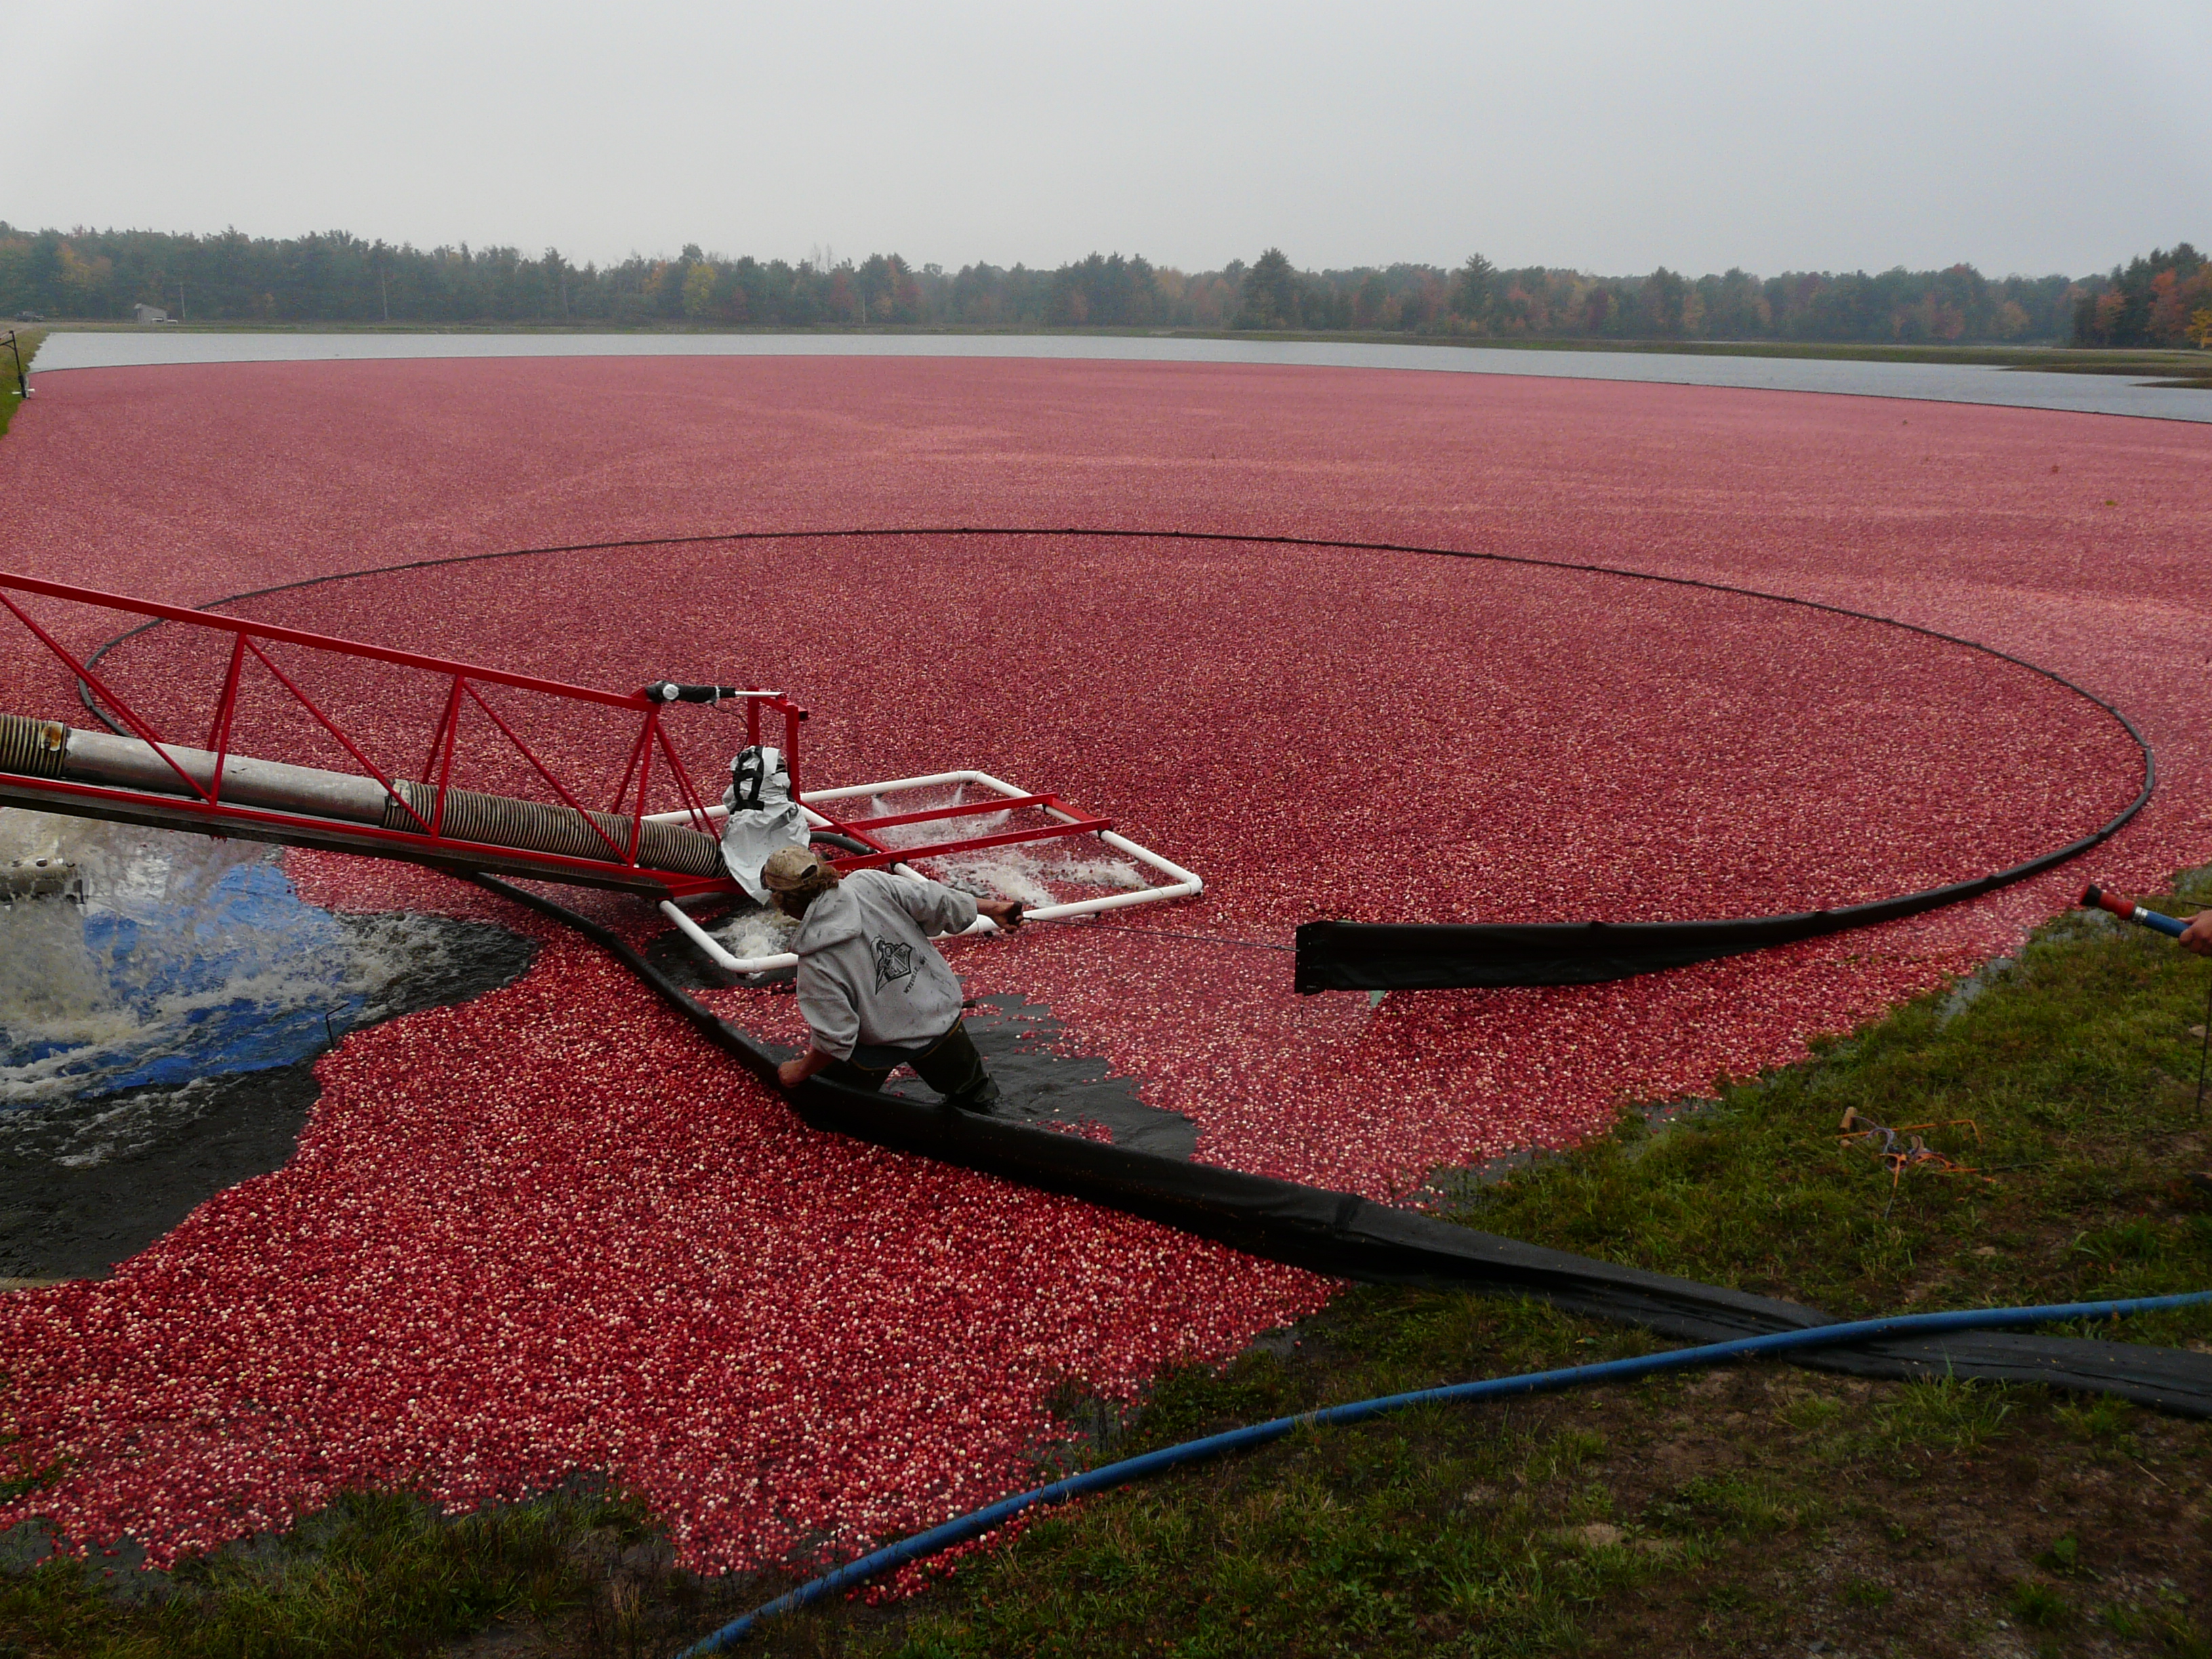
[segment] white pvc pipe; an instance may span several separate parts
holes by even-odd
[[[1052,922],[1120,908],[1200,896],[1204,892],[1203,878],[1116,832],[1093,831],[1100,842],[1170,879],[1166,884],[1075,902],[1025,908],[1024,919]],[[798,799],[813,826],[826,829],[833,822],[808,805],[954,785],[975,785],[1008,798],[1021,798],[1030,793],[986,773],[969,769],[806,793]],[[796,967],[797,957],[788,952],[758,958],[736,959],[672,902],[664,901],[659,907],[710,960],[728,972],[752,974]],[[989,918],[980,915],[961,937],[1001,932]],[[689,823],[694,817],[688,810],[650,815],[647,822]],[[1040,809],[1062,823],[1081,822],[1073,813],[1048,805]],[[719,805],[705,809],[710,821],[727,817],[727,809]],[[901,861],[890,866],[896,872],[912,876],[919,874]],[[694,899],[720,896],[686,896]]]
[[[795,968],[799,959],[795,953],[786,952],[755,958],[738,958],[731,955],[714,938],[671,902],[662,900],[659,908],[708,959],[726,971],[741,974],[753,974]]]
[[[1197,896],[1204,892],[1204,881],[1195,873],[1112,831],[1097,832],[1100,841],[1171,878],[1170,884],[1062,904],[1025,909],[1024,919],[1050,921],[1179,898]]]
[[[714,937],[671,901],[660,901],[659,908],[712,962],[726,971],[741,974],[755,974],[796,968],[799,957],[793,952],[782,952],[758,957],[739,958],[732,956]],[[1002,931],[989,918],[981,915],[957,938]]]

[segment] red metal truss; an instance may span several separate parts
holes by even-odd
[[[139,787],[0,770],[0,802],[251,838],[319,846],[463,869],[480,868],[678,897],[736,890],[728,877],[689,874],[640,865],[648,818],[675,818],[710,836],[718,829],[662,718],[665,704],[642,692],[614,692],[45,580],[0,572],[0,607],[115,717],[121,729],[158,754],[179,787]],[[48,599],[222,637],[226,665],[212,708],[190,727],[207,733],[204,751],[161,729],[106,674],[70,650],[21,600],[25,597]],[[388,804],[383,822],[343,821],[225,798],[226,769],[233,757],[241,690],[250,665],[258,665],[291,702],[342,748],[361,771],[340,775],[374,781]],[[848,819],[807,803],[829,828],[870,850],[837,856],[840,868],[866,867],[1113,829],[1112,820],[1089,817],[1048,793]],[[471,703],[560,806],[578,816],[605,849],[605,858],[586,858],[465,838],[449,830],[447,809],[462,774],[463,712]],[[441,679],[415,787],[433,791],[428,816],[370,757],[368,741],[320,703],[268,648],[276,645]],[[635,718],[620,781],[602,814],[590,811],[575,781],[564,778],[484,693],[490,688],[578,709],[615,710]],[[806,712],[781,692],[743,691],[748,744],[781,741],[795,799],[806,799],[800,783],[800,731]],[[1050,817],[1042,824],[913,846],[892,846],[878,832],[900,826],[1027,810]],[[675,811],[653,813],[650,797],[658,777]],[[621,821],[613,834],[601,817]]]
[[[641,868],[637,862],[659,759],[691,826],[713,835],[704,800],[661,722],[662,706],[640,692],[612,692],[277,625],[210,613],[46,580],[0,573],[0,606],[116,717],[122,728],[161,756],[180,787],[171,793],[6,774],[6,793],[19,801],[27,793],[50,797],[52,811],[99,815],[136,805],[138,820],[271,839],[347,845],[356,850],[461,867],[498,867],[553,879],[686,893],[727,886],[726,880]],[[204,729],[215,766],[204,784],[171,753],[192,741],[160,728],[112,679],[69,649],[21,601],[29,595],[228,637],[227,665]],[[309,814],[271,810],[224,799],[223,788],[248,659],[344,750],[365,778],[374,780],[408,829],[349,822],[338,830]],[[325,708],[268,650],[272,644],[380,665],[447,681],[419,779],[436,792],[428,819],[369,756],[365,741]],[[606,861],[471,841],[447,832],[444,820],[463,746],[461,714],[471,703],[562,806],[580,814],[607,850]],[[625,775],[606,813],[627,819],[626,833],[611,835],[586,809],[580,796],[483,692],[494,687],[553,702],[623,711],[637,720]],[[763,716],[781,716],[790,747],[805,711],[780,694],[747,694],[749,736],[763,730]]]

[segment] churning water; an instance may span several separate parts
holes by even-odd
[[[1097,890],[1133,891],[1148,885],[1145,873],[1133,861],[1109,851],[1089,836],[1071,836],[951,854],[927,860],[928,874],[949,886],[980,897],[1013,899],[1034,908],[1095,895]],[[891,847],[915,847],[938,841],[984,837],[1015,827],[1013,811],[975,814],[956,820],[891,826],[880,832],[882,842]],[[868,800],[868,816],[964,804],[964,791],[957,788],[944,795],[902,795],[896,808],[879,797]]]
[[[288,1162],[318,1089],[308,1063],[353,1026],[490,990],[525,971],[533,951],[528,940],[490,925],[428,915],[337,915],[303,902],[286,878],[276,852],[261,846],[9,811],[0,811],[0,1279],[68,1278],[103,1273],[159,1237],[216,1192]]]
[[[342,918],[301,902],[269,848],[11,810],[0,811],[0,1114],[150,1086],[182,1087],[200,1078],[286,1066],[318,1052],[350,1027],[384,1017],[398,1003],[404,982],[443,969],[448,930],[429,919],[402,915]]]

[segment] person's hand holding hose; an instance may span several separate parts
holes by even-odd
[[[2202,956],[2212,956],[2212,910],[2201,911],[2191,918],[2179,938],[2179,943],[2185,948]]]

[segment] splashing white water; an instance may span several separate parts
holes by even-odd
[[[312,1053],[349,1028],[386,1012],[402,979],[443,963],[446,945],[435,922],[403,915],[340,919],[301,902],[265,846],[0,809],[0,870],[46,861],[71,872],[82,899],[48,896],[0,903],[0,1110],[290,1063]]]
[[[1139,891],[1149,884],[1135,862],[1103,852],[1089,837],[1071,837],[946,855],[917,862],[918,872],[975,896],[1013,899],[1033,907],[1063,902],[1083,890]],[[707,931],[730,955],[741,960],[757,960],[791,951],[799,925],[772,908],[747,905],[708,927]],[[887,826],[877,837],[887,846],[902,848],[921,847],[937,841],[998,834],[1012,825],[1016,812],[1006,809],[948,821]],[[963,789],[901,793],[895,805],[873,796],[856,816],[870,817],[963,804]]]
[[[745,961],[791,951],[799,925],[774,908],[743,908],[708,930],[732,956]]]
[[[1063,902],[1079,896],[1066,890],[1140,890],[1149,882],[1134,861],[1105,852],[1090,836],[1072,836],[945,855],[923,861],[923,872],[957,890],[981,896],[1012,899],[1034,907]],[[890,826],[879,835],[885,844],[903,848],[944,839],[979,837],[1000,833],[1011,826],[1016,813],[1009,809],[947,821]],[[957,787],[940,796],[902,795],[896,808],[878,798],[869,800],[868,817],[963,804],[964,789]]]

